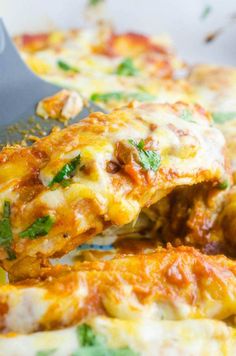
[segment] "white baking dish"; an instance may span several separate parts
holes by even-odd
[[[173,39],[175,46],[182,57],[193,63],[198,62],[209,62],[230,65],[236,65],[236,48],[235,44],[236,34],[236,21],[232,21],[232,15],[236,15],[236,4],[235,0],[121,0],[107,0],[106,5],[107,9],[106,14],[107,18],[111,20],[119,30],[132,30],[149,33],[169,33]],[[5,20],[12,34],[26,32],[31,32],[44,31],[58,27],[62,28],[77,27],[85,24],[84,15],[84,8],[88,0],[0,0],[0,14]],[[230,23],[219,37],[214,41],[208,44],[204,43],[204,38],[206,34],[226,25]],[[200,18],[207,5],[212,9],[205,19]]]

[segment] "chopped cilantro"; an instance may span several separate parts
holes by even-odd
[[[57,63],[58,67],[63,70],[66,71],[71,71],[77,73],[79,72],[78,68],[72,66],[65,62],[61,60],[58,60]]]
[[[10,206],[10,202],[6,201],[5,201],[3,205],[3,211],[2,218],[0,221],[0,246],[4,247],[8,254],[8,258],[11,260],[15,258],[15,255],[11,247],[11,245],[13,238],[11,226],[10,217],[11,211]]]
[[[57,350],[58,349],[50,349],[46,350],[41,350],[36,353],[36,356],[50,356],[54,354]]]
[[[118,349],[108,348],[105,338],[101,335],[96,335],[90,326],[86,324],[82,324],[76,328],[79,344],[79,348],[74,352],[73,352],[72,356],[139,356],[134,352],[128,347]]]
[[[215,123],[222,124],[226,122],[226,121],[230,121],[231,120],[236,119],[236,112],[214,112],[212,115],[213,119]]]
[[[72,159],[69,163],[65,164],[62,168],[55,176],[49,184],[49,185],[47,186],[52,187],[54,183],[60,183],[64,186],[68,185],[67,184],[67,182],[66,182],[73,174],[75,170],[80,163],[80,159],[81,157],[79,153],[75,158]]]
[[[184,109],[182,112],[180,117],[184,120],[186,120],[184,121],[194,122],[193,119],[191,111],[187,109]]]
[[[127,141],[131,144],[138,150],[140,162],[141,166],[146,170],[150,170],[157,171],[160,165],[161,161],[160,154],[152,150],[145,150],[144,147],[144,140],[140,140],[140,142],[138,143],[134,140],[131,139]]]
[[[103,2],[105,0],[88,0],[89,7],[90,6],[94,6],[98,5],[98,4]]]
[[[137,75],[139,71],[138,70],[134,65],[134,64],[132,60],[133,59],[127,58],[120,63],[116,71],[116,74],[123,76],[133,76]]]
[[[135,100],[143,102],[148,101],[152,101],[156,99],[156,97],[155,96],[150,94],[146,92],[136,92],[128,94],[127,98],[133,100]]]
[[[208,5],[207,4],[204,8],[200,17],[203,21],[204,20],[209,16],[212,11],[212,6]]]
[[[77,334],[80,346],[93,346],[97,344],[96,336],[90,326],[86,324],[82,324],[77,327]]]
[[[227,179],[218,184],[217,188],[221,190],[225,190],[230,187],[230,183]]]
[[[34,239],[40,236],[43,236],[48,234],[54,223],[54,220],[50,215],[46,216],[36,219],[31,226],[30,226],[25,230],[18,235],[22,238],[28,238],[33,240]]]
[[[112,100],[119,101],[123,100],[124,98],[124,93],[122,92],[110,92],[108,93],[93,93],[91,96],[91,100],[95,102],[100,101],[106,103]]]
[[[119,91],[117,92],[97,93],[93,93],[90,98],[92,101],[96,102],[98,101],[106,103],[113,100],[115,101],[128,100],[147,101],[151,101],[155,99],[155,96],[145,92],[134,92],[130,93]]]

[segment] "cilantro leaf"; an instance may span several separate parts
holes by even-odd
[[[194,122],[192,114],[190,110],[186,109],[184,109],[181,114],[181,116],[180,114],[181,119],[186,120],[184,121]]]
[[[160,162],[160,158],[156,152],[150,150],[144,151],[146,150],[140,150],[139,152],[140,160],[142,165],[145,170],[150,170],[157,171],[158,167],[159,169]]]
[[[79,69],[70,65],[66,62],[61,60],[58,60],[57,63],[58,67],[63,70],[66,71],[71,71],[77,73],[79,72]]]
[[[144,144],[145,146],[144,140],[140,140],[140,142],[138,143],[134,140],[131,139],[127,141],[132,145],[138,150],[140,162],[141,166],[146,170],[150,170],[157,171],[161,163],[161,159],[160,154],[152,150],[145,150],[144,148]]]
[[[236,119],[236,112],[214,112],[212,115],[213,119],[215,123],[222,124],[226,122],[226,121],[230,121],[231,120]]]
[[[47,186],[52,187],[54,183],[62,183],[62,185],[66,186],[65,180],[69,179],[72,175],[77,167],[80,163],[80,159],[81,157],[79,153],[77,156],[68,163],[63,166],[62,168],[55,176],[49,184],[49,185]]]
[[[132,93],[128,93],[128,99],[130,99],[140,101],[142,102],[151,101],[155,100],[156,98],[155,96],[150,94],[146,92],[136,92]]]
[[[50,349],[46,350],[41,350],[36,353],[36,356],[50,356],[54,354],[57,350],[58,349]]]
[[[120,63],[116,71],[116,74],[123,76],[133,76],[137,75],[139,71],[138,70],[134,65],[134,64],[132,60],[133,59],[127,58]]]
[[[4,247],[8,254],[8,258],[10,259],[14,259],[15,255],[11,247],[12,239],[13,241],[13,236],[11,227],[10,216],[11,212],[10,207],[10,202],[6,201],[5,201],[3,205],[3,215],[1,220],[0,221],[0,246]]]
[[[103,2],[105,0],[88,0],[89,7],[90,6],[94,6],[98,5],[98,4]]]
[[[12,240],[12,233],[10,219],[10,203],[7,201],[5,201],[3,205],[3,214],[2,218],[0,222],[0,245],[4,247],[8,247]]]
[[[118,349],[108,348],[105,338],[101,335],[96,335],[90,326],[86,324],[82,324],[77,327],[76,330],[79,343],[79,348],[74,352],[73,352],[72,356],[139,356],[134,352],[128,347]]]
[[[148,93],[144,92],[133,92],[129,93],[121,91],[116,92],[98,93],[93,93],[89,99],[95,102],[101,101],[99,102],[102,102],[107,103],[113,100],[115,101],[128,100],[135,100],[143,102],[146,101],[151,101],[155,99],[156,97]]]
[[[123,100],[124,98],[124,93],[122,92],[110,92],[106,93],[93,93],[90,98],[91,100],[95,102],[100,101],[106,103],[107,103],[112,100],[119,101]]]
[[[217,188],[221,190],[225,190],[230,187],[230,183],[227,179],[218,184]]]
[[[90,326],[86,324],[82,324],[77,327],[77,334],[80,346],[93,346],[97,344],[96,336]]]
[[[22,238],[28,238],[33,240],[34,239],[40,236],[43,236],[48,234],[54,223],[54,220],[50,215],[46,216],[36,219],[31,226],[30,226],[25,230],[18,235]]]

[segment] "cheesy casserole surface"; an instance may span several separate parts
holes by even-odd
[[[95,29],[59,31],[42,34],[17,36],[15,40],[23,59],[36,74],[64,89],[52,98],[42,98],[37,111],[47,120],[62,120],[66,126],[61,130],[54,129],[49,136],[38,139],[30,146],[5,146],[0,153],[0,265],[7,272],[9,281],[3,281],[0,286],[0,356],[77,356],[120,356],[225,355],[230,356],[236,353],[235,331],[236,299],[235,235],[236,231],[235,154],[236,91],[235,87],[236,69],[203,64],[191,68],[176,55],[168,38],[164,36],[157,37],[134,33],[117,34],[109,27],[103,25]],[[87,100],[91,100],[108,113],[96,112],[73,126],[69,121]]]

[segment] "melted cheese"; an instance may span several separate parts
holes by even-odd
[[[135,93],[151,95],[151,99],[160,102],[174,102],[178,100],[184,100],[191,96],[191,90],[186,83],[181,81],[176,83],[171,80],[177,70],[183,67],[183,63],[174,53],[168,40],[134,33],[116,34],[108,28],[71,31],[32,36],[23,36],[15,39],[25,61],[34,71],[45,79],[63,87],[76,90],[88,99],[94,93],[101,93],[120,92],[125,93],[124,98],[109,100],[104,103],[101,99],[99,104],[107,108],[115,108],[123,105],[130,101],[126,94],[131,95]],[[135,70],[134,75],[128,75],[117,72],[119,67],[127,58],[131,59]],[[58,61],[64,62],[67,66],[67,70],[60,67]],[[56,38],[56,42],[51,39]]]
[[[0,326],[2,330],[16,332],[27,333],[39,330],[67,326],[95,315],[106,315],[125,320],[174,320],[211,318],[221,320],[235,316],[236,312],[236,271],[235,262],[221,256],[206,256],[192,248],[181,247],[177,248],[160,249],[155,252],[130,256],[117,255],[115,259],[102,261],[90,261],[79,263],[71,267],[56,266],[49,270],[41,270],[43,281],[28,280],[14,285],[4,285],[0,287],[0,305],[2,312],[0,316]]]
[[[141,356],[155,356],[160,354],[164,356],[179,356],[183,355],[188,356],[205,356],[209,354],[229,356],[234,355],[236,351],[236,333],[234,328],[228,327],[225,323],[212,320],[190,320],[173,322],[169,321],[163,321],[139,320],[135,322],[102,317],[98,317],[85,322],[91,326],[96,335],[102,335],[107,341],[107,346],[113,349],[128,348]],[[35,333],[27,336],[23,335],[0,336],[0,356],[34,356],[40,351],[45,351],[54,350],[53,355],[58,356],[69,356],[76,352],[83,352],[80,348],[75,327],[70,328],[57,331]]]
[[[4,191],[4,187],[8,184],[7,189],[17,192],[17,197],[11,201],[11,195],[4,194],[3,197],[12,203],[11,221],[14,238],[13,248],[18,258],[23,259],[28,256],[35,257],[39,254],[50,257],[64,254],[111,225],[123,225],[135,220],[142,208],[153,204],[179,185],[190,185],[203,182],[212,182],[212,184],[224,180],[227,174],[224,153],[224,139],[220,132],[210,124],[207,116],[197,107],[179,103],[172,105],[144,104],[115,111],[109,115],[98,113],[93,114],[88,118],[59,132],[53,133],[46,138],[39,140],[30,148],[5,149],[0,154],[0,171],[11,165],[11,178],[9,183],[9,175],[1,179],[0,190]],[[161,161],[160,168],[156,171],[142,169],[135,147],[128,142],[131,138],[139,142],[142,138],[153,147],[154,152],[160,155]],[[46,236],[33,239],[19,238],[19,233],[27,228],[38,218],[49,215],[54,219],[54,225]],[[80,163],[66,188],[56,183],[51,191],[48,185],[59,171],[80,153]],[[18,260],[12,262],[6,261],[3,265],[14,274],[13,263],[16,267],[16,273],[20,273]],[[106,168],[109,161],[117,162],[120,171],[111,174]],[[17,172],[22,159],[27,162],[27,168],[23,171]],[[184,120],[183,116],[186,110],[191,117],[190,121]],[[1,198],[0,205],[5,201]]]
[[[113,261],[87,262],[70,268],[64,267],[44,268],[40,270],[33,259],[40,254],[49,257],[63,254],[111,225],[123,225],[135,219],[141,209],[159,200],[180,185],[191,185],[202,182],[212,182],[213,186],[227,177],[224,154],[224,139],[217,129],[213,128],[208,120],[208,114],[198,107],[186,106],[182,104],[157,106],[150,104],[131,109],[117,111],[105,120],[103,116],[95,115],[81,125],[53,135],[37,144],[31,149],[7,148],[0,155],[0,202],[10,201],[12,206],[11,222],[13,227],[14,241],[13,247],[18,257],[13,263],[6,260],[6,254],[0,253],[5,268],[18,277],[43,275],[44,281],[29,280],[20,284],[0,286],[0,328],[5,331],[29,333],[36,330],[67,326],[92,315],[106,314],[114,318],[98,317],[87,321],[97,333],[105,335],[111,348],[129,347],[142,356],[171,355],[232,355],[236,353],[235,330],[218,321],[203,318],[223,319],[234,316],[236,312],[235,263],[223,257],[206,257],[193,250],[182,248],[165,251],[161,250],[152,255],[153,248],[144,250],[150,255],[121,258],[121,252],[113,252]],[[235,89],[236,77],[235,70],[208,66],[197,66],[187,80],[172,81],[173,73],[183,65],[171,51],[169,45],[153,38],[135,34],[118,35],[104,31],[71,31],[32,36],[23,36],[17,39],[23,58],[35,72],[51,82],[79,91],[84,97],[90,98],[93,93],[123,92],[123,98],[99,103],[109,109],[120,106],[130,101],[133,94],[149,94],[152,101],[164,103],[181,100],[185,102],[199,102],[212,112],[236,112]],[[75,327],[58,331],[35,333],[31,335],[0,336],[0,356],[34,356],[38,351],[55,350],[54,355],[69,356],[79,348]],[[107,174],[106,163],[112,160],[118,161],[116,146],[130,139],[151,139],[161,156],[161,167],[156,175],[139,171],[137,176],[129,175],[122,166],[122,174]],[[77,169],[70,186],[65,188],[58,185],[55,190],[49,190],[48,185],[62,166],[80,153],[85,170]],[[19,233],[37,218],[47,214],[51,215],[56,222],[49,234],[33,241],[19,239]],[[235,245],[235,191],[231,190],[219,220],[225,230],[231,245]],[[219,125],[225,136],[235,171],[235,120]],[[128,56],[137,70],[135,75],[119,75],[116,71]],[[74,116],[70,101],[59,110],[63,118]],[[58,64],[59,59],[72,67],[65,72]],[[112,228],[108,241],[115,240]],[[48,114],[41,105],[41,113]],[[82,102],[77,102],[78,109]]]
[[[214,114],[223,117],[223,119],[216,122],[217,126],[223,133],[226,139],[228,151],[228,155],[231,161],[234,174],[236,170],[236,144],[235,146],[236,131],[236,72],[235,68],[225,67],[219,67],[211,65],[199,65],[194,67],[188,79],[190,84],[196,93],[198,102]]]

